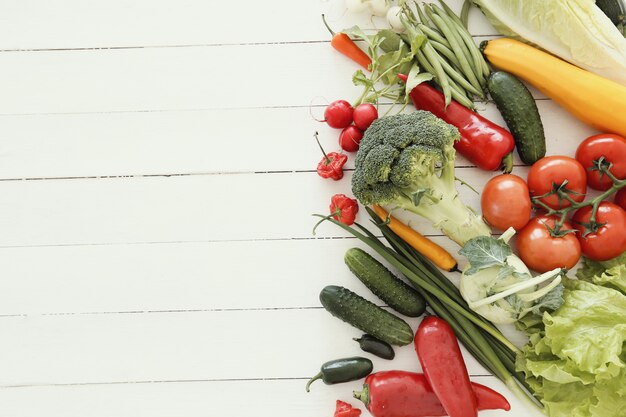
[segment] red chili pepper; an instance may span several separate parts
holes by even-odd
[[[458,342],[451,326],[443,319],[433,316],[429,316],[422,320],[414,338],[415,348],[425,376],[447,413],[451,417],[477,417],[477,402],[459,346]]]
[[[455,143],[455,149],[461,154],[482,169],[494,171],[499,169],[504,163],[504,171],[508,173],[512,170],[512,152],[515,146],[515,142],[510,132],[453,100],[446,108],[443,94],[426,83],[421,83],[411,91],[410,96],[417,109],[429,111],[446,122],[457,127],[461,136],[460,140]],[[398,75],[406,83],[406,76]]]
[[[348,159],[346,155],[335,152],[326,153],[319,142],[317,131],[314,135],[319,146],[324,156],[317,166],[317,174],[323,178],[330,178],[336,181],[344,177],[343,168]]]
[[[374,417],[424,417],[428,416],[435,417],[448,415],[446,411],[423,374],[401,371],[384,371],[371,374],[365,379],[362,392],[354,392],[354,396],[363,402]],[[478,410],[491,410],[495,409],[510,410],[510,405],[504,396],[487,387],[476,383],[470,383],[477,398]]]
[[[335,33],[326,22],[324,14],[322,14],[322,17],[324,24],[333,37],[331,41],[331,46],[338,51],[363,67],[369,71],[369,67],[372,62],[369,56],[354,43],[346,33]]]
[[[330,210],[332,217],[336,220],[349,226],[354,223],[359,207],[356,199],[352,199],[343,194],[336,194],[331,199]]]
[[[361,414],[361,410],[357,408],[352,407],[352,405],[343,401],[337,400],[336,403],[336,408],[335,412],[334,417],[359,417]]]

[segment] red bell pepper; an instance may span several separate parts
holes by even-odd
[[[354,392],[354,396],[363,402],[370,413],[375,417],[424,417],[428,416],[435,417],[448,415],[446,411],[423,374],[401,371],[384,371],[371,374],[365,379],[362,392]],[[490,410],[495,409],[510,410],[510,405],[504,396],[487,387],[476,383],[470,383],[475,394],[477,401],[478,410]]]
[[[433,316],[429,316],[422,320],[414,338],[415,348],[425,376],[447,413],[451,417],[477,417],[477,402],[459,346],[458,342],[451,326],[443,319]]]
[[[481,169],[494,171],[504,165],[504,171],[508,173],[512,170],[512,152],[515,146],[514,139],[510,132],[453,100],[446,108],[444,95],[436,89],[424,82],[415,87],[409,94],[416,108],[430,112],[458,129],[461,137],[454,145],[456,150]],[[399,78],[406,82],[406,76],[399,74]]]
[[[344,402],[340,400],[336,400],[336,407],[334,417],[359,417],[361,414],[361,410],[357,408],[352,407],[352,405],[348,403]]]

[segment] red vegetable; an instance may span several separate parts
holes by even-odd
[[[354,152],[358,151],[360,142],[363,136],[363,132],[357,127],[353,125],[344,128],[339,137],[339,143],[342,149],[347,152]]]
[[[386,371],[370,374],[366,379],[361,392],[354,392],[354,396],[363,402],[374,417],[424,417],[428,416],[435,417],[448,415],[446,411],[423,374],[400,371]],[[479,384],[471,383],[477,402],[478,410],[488,410],[495,409],[510,410],[510,405],[505,397],[489,388]]]
[[[565,233],[574,229],[569,223],[564,222],[560,229],[564,235],[560,236],[553,236],[549,229],[555,229],[557,219],[553,216],[545,216],[541,215],[531,219],[525,227],[518,233],[517,240],[517,247],[519,256],[522,260],[529,268],[541,273],[545,272],[558,268],[565,268],[570,269],[574,267],[580,258],[581,254],[581,246],[577,238],[574,233]]]
[[[335,194],[331,199],[330,210],[332,217],[336,220],[349,226],[353,224],[355,220],[358,209],[358,203],[356,199],[352,199],[343,194]]]
[[[318,137],[317,131],[314,136],[315,136],[317,143],[324,156],[317,166],[317,174],[323,178],[330,178],[336,181],[344,177],[343,167],[347,161],[348,157],[345,155],[335,152],[326,153],[320,143]]]
[[[343,33],[335,33],[328,25],[323,14],[322,17],[324,24],[333,37],[331,41],[331,46],[344,55],[368,70],[371,63],[370,57],[353,42],[347,34]]]
[[[349,126],[353,121],[353,108],[350,103],[344,100],[337,100],[330,103],[326,108],[324,114],[325,120],[327,124],[331,127],[335,128],[342,129]]]
[[[458,129],[462,138],[454,144],[457,151],[479,167],[486,170],[498,170],[504,163],[504,170],[508,173],[512,168],[512,160],[509,155],[513,151],[515,144],[513,137],[508,131],[453,100],[446,108],[443,94],[426,83],[421,83],[411,91],[410,96],[416,108],[430,112]],[[406,76],[398,75],[402,80],[406,82]]]
[[[626,210],[626,188],[622,188],[624,189],[621,189],[616,193],[614,198],[614,202],[625,210]]]
[[[606,175],[601,175],[597,168],[601,157],[606,167],[610,165],[609,172],[618,179],[622,179],[626,178],[626,139],[620,136],[613,134],[600,134],[589,137],[582,142],[577,149],[576,154],[576,158],[587,171],[587,182],[589,187],[599,190],[608,190],[613,185],[613,181]]]
[[[481,197],[481,207],[484,219],[492,226],[503,231],[511,227],[518,231],[524,227],[530,219],[532,208],[528,187],[525,181],[521,178],[512,174],[502,174],[491,178],[484,187]]]
[[[362,103],[355,107],[353,114],[354,123],[360,130],[365,131],[378,117],[378,112],[375,106],[369,103]]]
[[[352,405],[343,401],[337,400],[336,403],[336,409],[333,417],[359,417],[361,414],[361,410],[357,408],[352,407]]]
[[[569,207],[572,203],[566,198],[570,198],[574,201],[581,202],[584,200],[587,189],[587,176],[584,168],[576,159],[565,156],[554,155],[542,158],[533,164],[528,172],[527,181],[530,193],[534,197],[542,197],[538,199],[544,204],[553,209]]]
[[[597,211],[595,220],[596,222],[594,231],[594,226],[590,224],[592,213],[592,206],[587,206],[577,210],[572,219],[575,228],[579,231],[578,238],[584,255],[592,260],[601,261],[609,260],[618,256],[626,250],[626,211],[619,206],[613,203],[605,201],[599,204]]]
[[[455,335],[450,325],[443,319],[433,316],[429,316],[422,320],[414,339],[416,351],[426,378],[443,406],[447,414],[451,417],[476,417],[478,408],[477,402],[461,352]]]

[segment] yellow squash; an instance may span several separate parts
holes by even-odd
[[[500,69],[511,73],[526,81],[559,104],[582,121],[601,131],[615,133],[626,137],[626,87],[575,66],[552,55],[513,39],[503,38],[489,41],[484,49],[484,54],[492,64]]]

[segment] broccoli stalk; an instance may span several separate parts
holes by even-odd
[[[361,203],[367,205],[376,204],[401,208],[417,214],[429,220],[436,227],[453,240],[462,245],[470,239],[479,236],[490,236],[490,229],[472,209],[464,205],[458,196],[455,184],[454,164],[456,152],[453,146],[459,135],[457,129],[428,112],[418,111],[409,114],[394,115],[377,119],[367,130],[360,144],[360,148],[356,158],[352,186],[353,193]]]

